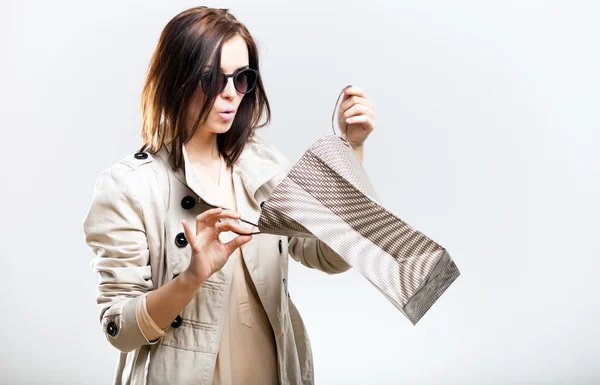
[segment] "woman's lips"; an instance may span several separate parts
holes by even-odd
[[[233,111],[229,112],[220,112],[219,115],[220,115],[222,119],[227,120],[231,120],[235,116],[235,112]]]

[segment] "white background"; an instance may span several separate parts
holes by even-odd
[[[91,201],[94,181],[99,172],[140,147],[138,101],[147,67],[163,26],[180,11],[198,5],[225,7],[246,24],[259,42],[263,77],[273,110],[273,123],[261,133],[294,161],[319,137],[331,132],[330,117],[339,91],[349,83],[363,88],[376,107],[377,129],[367,141],[365,165],[383,205],[448,249],[462,274],[415,327],[355,271],[332,277],[291,262],[290,291],[306,322],[314,352],[317,384],[600,384],[600,261],[600,115],[600,4],[593,1],[306,1],[290,3],[258,0],[200,3],[181,1],[5,1],[0,2],[0,92],[2,181],[0,207],[1,333],[0,384],[110,384],[118,356],[101,331],[94,299],[97,279],[89,265],[93,255],[85,244],[81,223]]]

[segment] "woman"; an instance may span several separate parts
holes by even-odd
[[[289,165],[285,157],[256,134],[254,130],[270,122],[270,107],[260,78],[257,46],[247,29],[226,10],[197,7],[182,12],[167,24],[152,58],[142,96],[143,146],[139,152],[126,157],[100,175],[96,183],[93,201],[84,222],[86,241],[95,254],[94,268],[99,274],[98,296],[101,324],[109,342],[121,351],[114,384],[310,384],[314,382],[310,344],[302,321],[287,292],[288,254],[305,265],[332,274],[342,272],[350,268],[335,252],[318,240],[261,234],[253,237],[252,229],[239,219],[255,222],[260,214],[260,205],[285,175]],[[339,112],[339,123],[348,123],[346,137],[361,160],[364,140],[374,128],[373,106],[360,89],[353,87],[346,90]],[[258,125],[264,114],[267,122]]]

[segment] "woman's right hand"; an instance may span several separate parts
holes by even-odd
[[[252,239],[252,235],[238,235],[230,241],[226,243],[222,243],[219,238],[219,234],[223,231],[234,231],[240,234],[247,234],[248,230],[235,221],[228,220],[222,221],[219,220],[229,218],[235,220],[240,219],[240,214],[236,212],[220,208],[215,208],[205,211],[196,217],[196,231],[191,230],[189,226],[185,220],[182,221],[185,235],[188,242],[192,249],[192,253],[190,264],[185,272],[199,285],[224,266],[231,254],[239,247]]]

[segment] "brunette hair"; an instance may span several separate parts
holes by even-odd
[[[142,127],[141,132],[143,145],[139,151],[147,151],[154,154],[165,144],[170,144],[170,157],[176,170],[183,164],[183,153],[181,148],[194,134],[198,127],[204,124],[217,96],[215,89],[205,96],[203,106],[191,130],[186,130],[187,115],[191,99],[200,83],[200,78],[205,67],[209,67],[214,80],[220,70],[221,50],[224,42],[237,35],[244,39],[248,48],[250,68],[259,71],[258,47],[247,28],[225,9],[217,9],[200,6],[183,11],[170,20],[163,30],[149,65],[148,71],[141,98]],[[237,160],[245,145],[254,133],[255,129],[267,125],[271,118],[270,106],[261,79],[259,75],[255,88],[243,97],[231,127],[226,133],[216,135],[218,148],[229,166]],[[266,122],[259,125],[264,113]]]

